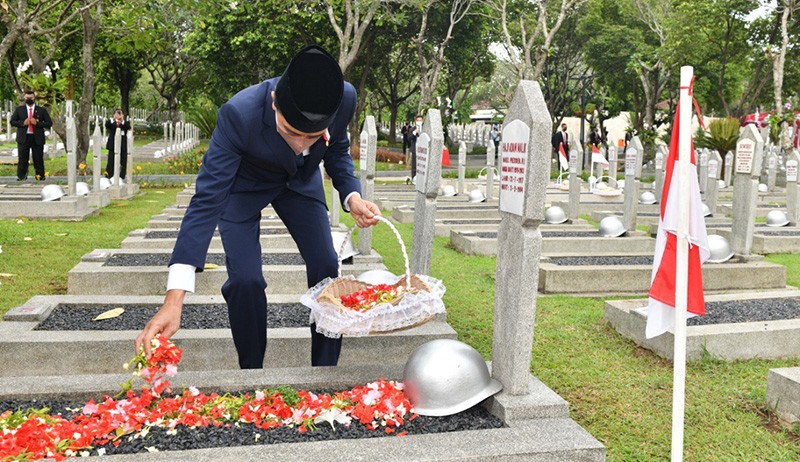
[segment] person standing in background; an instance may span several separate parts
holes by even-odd
[[[19,182],[27,179],[31,151],[32,151],[35,174],[37,180],[45,180],[46,175],[43,156],[45,141],[45,129],[52,127],[52,121],[47,110],[43,107],[35,105],[35,92],[28,89],[25,93],[25,104],[16,108],[11,119],[11,125],[17,127],[16,139],[18,148],[18,154],[17,177]]]

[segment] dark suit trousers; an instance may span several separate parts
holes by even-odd
[[[260,240],[260,212],[246,221],[237,223],[221,219],[219,225],[220,235],[225,249],[228,278],[222,288],[222,293],[227,303],[234,343],[238,353],[240,368],[262,368],[267,342],[267,303],[265,291],[267,284],[263,277]],[[338,260],[332,244],[330,226],[325,205],[313,199],[285,189],[272,202],[273,207],[284,223],[295,241],[306,264],[308,286],[312,287],[325,278],[337,276]],[[311,324],[311,366],[336,366],[341,349],[341,339],[332,339],[316,332],[315,325]]]
[[[18,179],[23,179],[27,178],[30,156],[32,150],[34,168],[37,179],[45,179],[45,170],[43,156],[43,145],[36,145],[33,134],[27,134],[25,142],[21,144],[18,143],[18,156],[17,175]]]

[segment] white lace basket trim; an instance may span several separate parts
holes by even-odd
[[[446,313],[442,298],[446,289],[442,281],[425,275],[417,275],[431,288],[430,292],[405,293],[397,305],[382,303],[365,312],[350,310],[343,310],[331,304],[317,301],[317,296],[335,279],[327,278],[310,289],[301,297],[300,302],[310,308],[310,323],[316,323],[316,331],[330,338],[338,338],[344,335],[352,337],[363,337],[375,332],[384,332],[401,329],[418,324],[437,314]],[[352,275],[342,277],[344,278],[355,279]]]

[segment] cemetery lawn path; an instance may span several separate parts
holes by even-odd
[[[670,448],[672,373],[671,364],[621,337],[603,320],[603,299],[564,296],[539,296],[537,304],[532,373],[569,402],[571,417],[607,446],[608,461],[668,461]],[[728,363],[709,358],[688,366],[685,426],[685,461],[800,461],[800,433],[781,429],[765,405],[766,378],[769,368],[799,366],[799,360],[753,360]],[[444,301],[448,311],[448,321],[458,333],[459,339],[473,346],[487,359],[491,359],[494,292],[494,275],[496,262],[494,258],[464,256],[449,247],[449,238],[435,238],[432,275],[445,281],[447,290]],[[387,227],[379,224],[373,234],[373,244],[391,271],[402,274],[402,260],[396,240]],[[769,257],[770,261],[787,265],[791,285],[800,285],[800,254]],[[412,224],[396,225],[410,250],[412,240]],[[353,223],[348,214],[343,214],[343,223]]]
[[[22,224],[16,219],[0,219],[0,273],[5,273],[0,278],[0,316],[12,308],[20,305],[35,295],[67,294],[67,274],[80,260],[83,255],[97,248],[119,248],[121,242],[131,230],[144,228],[152,215],[160,213],[168,205],[173,204],[180,188],[143,188],[140,195],[129,201],[114,201],[108,206],[100,210],[99,215],[86,218],[81,222],[66,222],[22,219]]]

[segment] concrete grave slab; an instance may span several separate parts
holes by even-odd
[[[785,319],[780,320],[687,326],[687,361],[700,361],[706,353],[712,357],[731,361],[757,358],[772,359],[800,356],[800,319]],[[651,339],[645,339],[645,332],[647,299],[605,301],[604,317],[622,336],[666,359],[672,359],[674,340],[672,333],[667,333]],[[729,294],[707,295],[706,302],[718,302],[750,300],[759,300],[767,304],[772,300],[800,297],[800,290],[778,290],[766,292],[742,292]]]
[[[770,408],[774,409],[780,419],[789,424],[793,425],[800,421],[800,367],[795,367],[791,368],[782,368],[770,369],[767,378],[766,402]]]
[[[74,306],[75,317],[87,316],[80,313],[103,308],[123,307],[127,310],[121,317],[145,306],[160,307],[163,302],[163,296],[117,296],[97,295],[83,296],[67,295],[63,296],[36,296],[24,304],[9,311],[0,325],[0,359],[4,366],[0,370],[0,376],[104,374],[122,371],[120,366],[131,357],[133,341],[141,330],[35,330],[57,307],[65,305]],[[378,360],[382,363],[403,363],[413,350],[425,342],[440,338],[456,339],[456,332],[441,318],[418,327],[383,335],[344,338],[340,366],[372,364]],[[183,327],[172,339],[186,351],[180,365],[183,370],[213,370],[238,368],[237,357],[229,328],[192,329]],[[265,367],[302,367],[310,364],[310,329],[306,327],[269,328]],[[226,304],[221,296],[190,295],[184,306],[185,313],[201,305]],[[298,303],[299,295],[272,295],[268,297],[269,304]]]
[[[284,461],[340,460],[345,453],[350,461],[355,453],[365,460],[377,459],[443,461],[526,460],[544,462],[600,462],[605,460],[605,449],[596,439],[569,418],[567,403],[540,381],[530,376],[530,394],[524,399],[501,392],[481,404],[495,415],[504,416],[505,428],[406,436],[402,438],[391,437],[217,448],[186,451],[174,451],[105,457],[120,462],[146,459],[156,461],[192,460],[196,462],[227,460],[260,460],[265,458]],[[193,385],[204,391],[232,391],[288,385],[297,388],[330,388],[345,389],[381,378],[402,379],[402,365],[377,365],[372,366],[345,366],[333,368],[277,368],[260,370],[192,371],[179,371],[172,383],[186,386]],[[121,382],[127,380],[128,374],[76,375],[67,381],[58,376],[0,378],[0,400],[17,399],[60,399],[77,400],[98,399],[103,394],[115,393]]]
[[[567,263],[566,256],[551,255],[541,261],[539,274],[539,292],[549,294],[570,294],[577,295],[600,294],[646,294],[650,287],[652,272],[652,253],[636,255],[627,253],[623,256],[585,257],[581,255],[572,256],[588,264],[556,264],[555,262]],[[786,287],[786,270],[784,266],[762,261],[731,260],[725,263],[703,265],[703,282],[705,291],[732,291],[782,289]],[[632,264],[620,264],[626,260],[637,262]],[[596,262],[589,262],[594,258],[601,259]]]
[[[595,228],[584,231],[574,230],[563,231],[541,229],[542,237],[542,254],[563,254],[568,253],[582,255],[618,255],[627,252],[653,252],[655,247],[655,240],[641,232],[629,236],[617,238],[602,238]],[[451,230],[450,239],[452,246],[457,250],[468,255],[495,256],[497,251],[497,232],[484,232],[473,230]]]
[[[97,249],[91,253],[84,255],[81,262],[71,269],[68,276],[68,293],[76,295],[99,295],[106,294],[147,295],[164,294],[168,271],[167,263],[172,249]],[[305,270],[305,265],[295,264],[263,265],[263,272],[268,284],[267,294],[278,294],[305,293],[307,289]],[[217,268],[205,270],[197,275],[195,295],[217,295],[222,285],[227,279],[227,274],[224,264],[224,253],[215,250],[208,253],[208,260],[221,262]],[[354,256],[354,264],[344,264],[342,273],[356,275],[371,269],[385,269],[377,253],[369,256]],[[113,258],[125,258],[132,257],[154,256],[165,263],[155,266],[107,266],[106,263]],[[267,249],[262,253],[266,256],[273,254],[293,254],[289,249]]]

